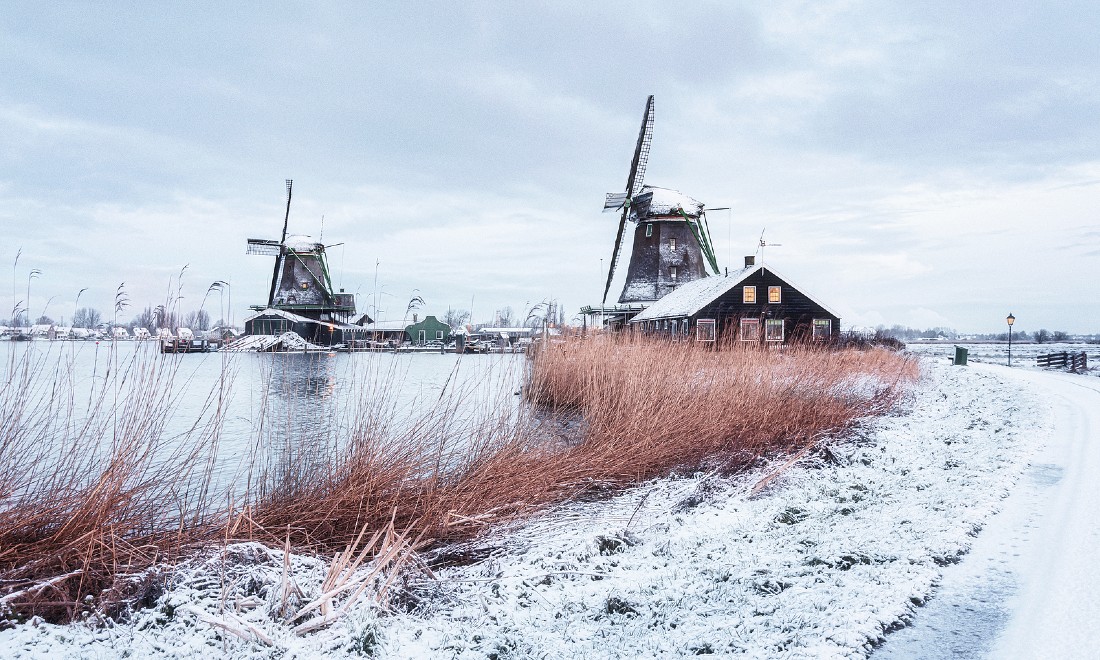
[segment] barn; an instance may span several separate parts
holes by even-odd
[[[685,284],[655,302],[629,321],[631,327],[647,334],[662,335],[680,339],[711,342],[721,337],[747,342],[784,343],[792,341],[825,341],[839,334],[840,317],[832,310],[769,266],[753,264],[753,257],[746,257],[746,267],[723,276],[706,277]]]

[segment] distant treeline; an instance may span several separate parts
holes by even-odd
[[[911,341],[923,339],[966,340],[1007,341],[1009,337],[1008,332],[988,333],[958,333],[954,328],[940,327],[921,329],[898,325],[889,326],[880,325],[875,328],[875,335],[892,338],[902,341]],[[1100,334],[1073,334],[1063,331],[1042,329],[1031,332],[1013,329],[1012,336],[1013,341],[1043,343],[1073,341],[1082,341],[1090,343],[1100,343]]]

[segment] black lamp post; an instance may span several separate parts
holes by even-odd
[[[1016,318],[1010,313],[1007,317],[1006,320],[1008,327],[1008,366],[1011,367],[1011,359],[1012,337],[1012,327]]]

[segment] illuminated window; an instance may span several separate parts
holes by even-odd
[[[713,319],[699,319],[696,323],[696,341],[714,342],[716,338],[716,321]]]
[[[673,280],[677,279],[677,267],[673,266],[674,267],[670,267],[670,278]]]
[[[677,242],[675,237],[670,237],[669,240],[669,249],[673,251],[675,251]]]
[[[781,286],[768,286],[768,299],[769,303],[781,303]]]
[[[740,339],[743,341],[758,341],[760,329],[759,319],[741,319],[740,324]]]
[[[765,327],[765,337],[766,341],[782,341],[784,337],[784,323],[782,319],[767,319]]]
[[[647,223],[646,228],[645,236],[648,238],[652,236],[652,223]]]
[[[756,302],[756,286],[743,286],[743,303],[748,304],[752,304]]]
[[[832,323],[830,319],[814,319],[812,335],[814,340],[825,340],[831,335]]]

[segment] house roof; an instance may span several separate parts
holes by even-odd
[[[673,318],[681,318],[693,316],[710,303],[739,285],[750,276],[761,270],[766,270],[797,290],[832,315],[839,317],[833,310],[787,278],[770,267],[760,264],[732,272],[727,275],[706,277],[685,284],[658,300],[632,319],[630,323]]]
[[[393,332],[398,331],[404,331],[412,324],[405,320],[383,320],[373,323],[369,323],[362,326],[366,331],[382,332],[387,331]]]
[[[287,311],[269,307],[245,318],[242,322],[246,323],[255,319],[266,316],[277,316],[293,322],[323,324],[346,330],[360,330],[359,326],[336,321],[321,321],[296,314]]]

